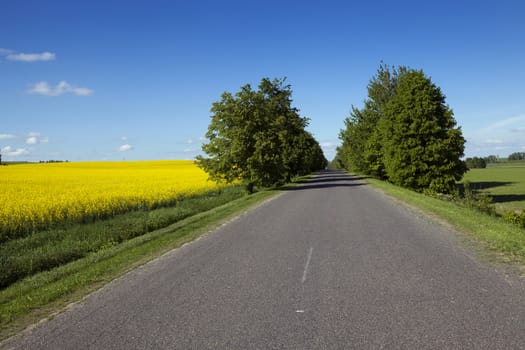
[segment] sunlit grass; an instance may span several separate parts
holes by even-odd
[[[470,181],[472,189],[483,191],[491,196],[496,207],[497,211],[525,209],[525,162],[514,162],[496,163],[495,165],[491,164],[487,168],[481,169],[472,169],[467,172],[463,179]]]

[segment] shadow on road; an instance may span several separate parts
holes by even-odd
[[[366,185],[366,183],[356,182],[357,181],[365,179],[366,177],[355,176],[351,176],[347,174],[337,171],[332,171],[328,170],[315,173],[313,177],[307,180],[303,180],[296,182],[300,185],[292,186],[284,186],[277,189],[279,190],[292,191],[303,190],[316,189],[340,187],[353,187]]]
[[[364,186],[368,184],[362,183],[339,183],[333,182],[329,183],[323,182],[325,183],[318,183],[309,185],[308,183],[304,184],[305,185],[291,186],[284,186],[279,188],[278,190],[293,191],[303,190],[320,189],[324,188],[345,187],[351,187]]]
[[[336,182],[351,181],[356,181],[366,179],[366,177],[360,177],[356,176],[356,177],[351,176],[344,174],[346,175],[326,176],[317,176],[307,180],[303,180],[296,182],[301,184],[316,183]]]

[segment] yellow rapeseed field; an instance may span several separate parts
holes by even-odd
[[[222,187],[207,180],[207,174],[190,161],[140,161],[138,162],[91,162],[11,165],[0,167],[0,236],[16,236],[18,232],[26,232],[47,227],[51,224],[70,220],[78,221],[109,217],[116,214],[139,208],[147,209],[170,204],[183,197],[199,194]]]

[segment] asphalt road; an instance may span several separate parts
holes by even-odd
[[[387,349],[525,349],[525,286],[522,279],[504,273],[497,268],[481,262],[458,243],[454,233],[443,227],[426,221],[355,178],[337,172],[324,172],[308,183],[292,189],[202,238],[120,278],[53,319],[4,343],[5,348],[28,349]]]

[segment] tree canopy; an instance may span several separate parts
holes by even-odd
[[[372,77],[367,87],[368,93],[368,97],[364,103],[364,108],[360,109],[353,107],[349,117],[345,118],[345,129],[341,130],[340,134],[340,138],[343,142],[337,156],[339,160],[339,164],[342,164],[344,168],[384,178],[384,167],[381,148],[381,136],[377,127],[378,122],[384,116],[384,109],[387,103],[395,92],[400,77],[407,72],[407,67],[392,68],[382,63],[379,68],[376,76]]]
[[[286,182],[298,175],[303,175],[326,167],[327,163],[320,146],[311,134],[305,130],[308,124],[308,119],[300,116],[298,109],[291,106],[291,85],[285,85],[285,79],[271,79],[263,78],[256,92],[249,84],[245,85],[234,95],[228,92],[223,93],[221,100],[213,103],[211,110],[211,121],[206,134],[209,142],[202,145],[202,149],[209,157],[197,156],[197,164],[207,172],[212,180],[227,182],[242,180],[255,185],[270,186]]]
[[[353,108],[350,116],[345,121],[345,127],[339,135],[343,142],[339,149],[337,157],[344,168],[386,179],[398,185],[420,191],[427,190],[446,193],[451,192],[455,189],[455,181],[460,179],[466,170],[465,163],[460,159],[463,155],[465,140],[453,117],[452,110],[445,104],[445,97],[439,88],[420,70],[409,69],[405,67],[391,68],[382,64],[379,69],[377,75],[372,78],[368,86],[368,97],[362,110]]]

